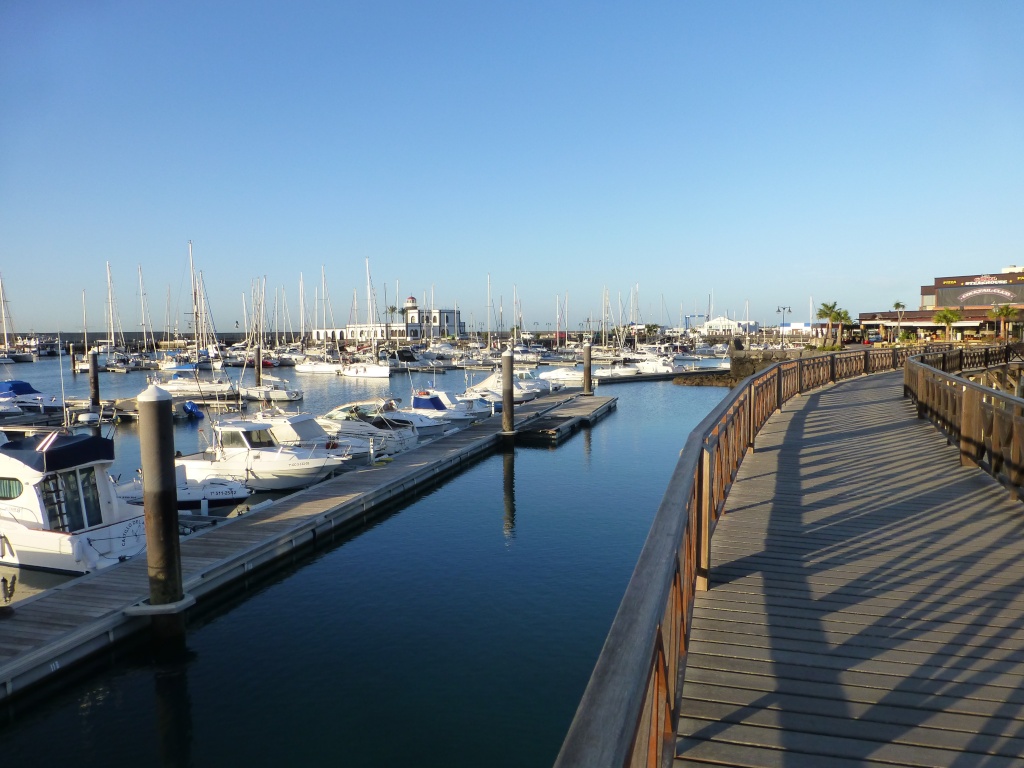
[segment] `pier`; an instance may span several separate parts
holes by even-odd
[[[1024,578],[1024,510],[1019,503],[1024,423],[1018,424],[1024,400],[973,383],[971,377],[1007,382],[1010,353],[1003,349],[939,352],[900,364],[870,352],[857,371],[841,371],[853,358],[833,356],[831,375],[817,382],[801,367],[783,363],[745,383],[691,435],[558,760],[563,766],[747,766],[1018,765],[1023,754],[1024,606],[1019,594]]]
[[[185,593],[201,602],[244,578],[282,562],[333,531],[353,530],[384,513],[396,502],[494,451],[500,443],[501,416],[494,417],[395,457],[389,462],[354,470],[227,521],[206,527],[180,541]],[[0,615],[0,700],[21,693],[110,645],[146,628],[147,564],[142,557],[73,580],[8,607]],[[571,409],[570,417],[596,421],[614,407],[615,398],[581,396],[561,391],[516,407],[516,432],[527,429],[539,418],[557,416],[561,408]]]

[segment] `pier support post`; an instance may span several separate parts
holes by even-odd
[[[77,374],[75,362],[74,343],[69,340],[67,347],[67,353],[70,361],[71,371],[73,376]]]
[[[514,397],[513,393],[514,373],[514,359],[511,349],[505,349],[501,356],[502,378],[502,432],[508,436],[514,436]]]
[[[255,385],[258,387],[262,385],[262,350],[260,345],[257,345],[255,349],[255,364],[254,368],[255,380]]]
[[[583,346],[583,395],[593,395],[592,380],[592,346],[590,342],[586,342]]]
[[[184,638],[184,615],[179,607],[185,599],[182,580],[178,526],[177,493],[175,476],[172,407],[172,397],[168,392],[152,384],[138,397],[140,447],[144,488],[143,492],[150,599],[152,626],[158,645]],[[157,606],[166,606],[169,612],[160,612]]]

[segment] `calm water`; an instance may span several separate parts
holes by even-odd
[[[66,683],[41,703],[19,701],[1,710],[0,738],[6,764],[108,766],[112,760],[140,765],[549,766],[557,754],[687,433],[727,393],[725,389],[676,386],[661,382],[602,386],[598,394],[618,396],[618,408],[609,417],[555,449],[520,447],[485,459],[439,487],[429,489],[367,530],[330,542],[190,621],[187,660],[171,667],[155,664],[144,649],[122,649],[75,682]],[[307,390],[305,408],[315,411],[378,391],[409,392],[401,378],[382,385],[327,380],[284,372]],[[101,377],[102,396],[114,396],[116,386],[139,392],[143,379],[132,374]],[[47,361],[14,367],[13,374],[44,389]],[[463,375],[438,376],[438,385],[461,391]],[[133,434],[120,426],[118,451],[131,452]],[[175,440],[199,440],[197,427],[181,425]]]

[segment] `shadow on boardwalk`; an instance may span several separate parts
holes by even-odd
[[[712,590],[697,597],[677,749],[677,767],[716,761],[725,765],[798,767],[874,765],[1024,766],[1024,507],[981,470],[959,467],[959,453],[902,398],[901,373],[862,377],[795,400],[769,422],[742,468],[712,543]]]

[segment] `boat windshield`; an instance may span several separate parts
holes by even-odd
[[[41,483],[43,499],[47,514],[50,529],[69,533],[98,525],[102,522],[102,512],[94,467],[79,468],[46,475]]]

